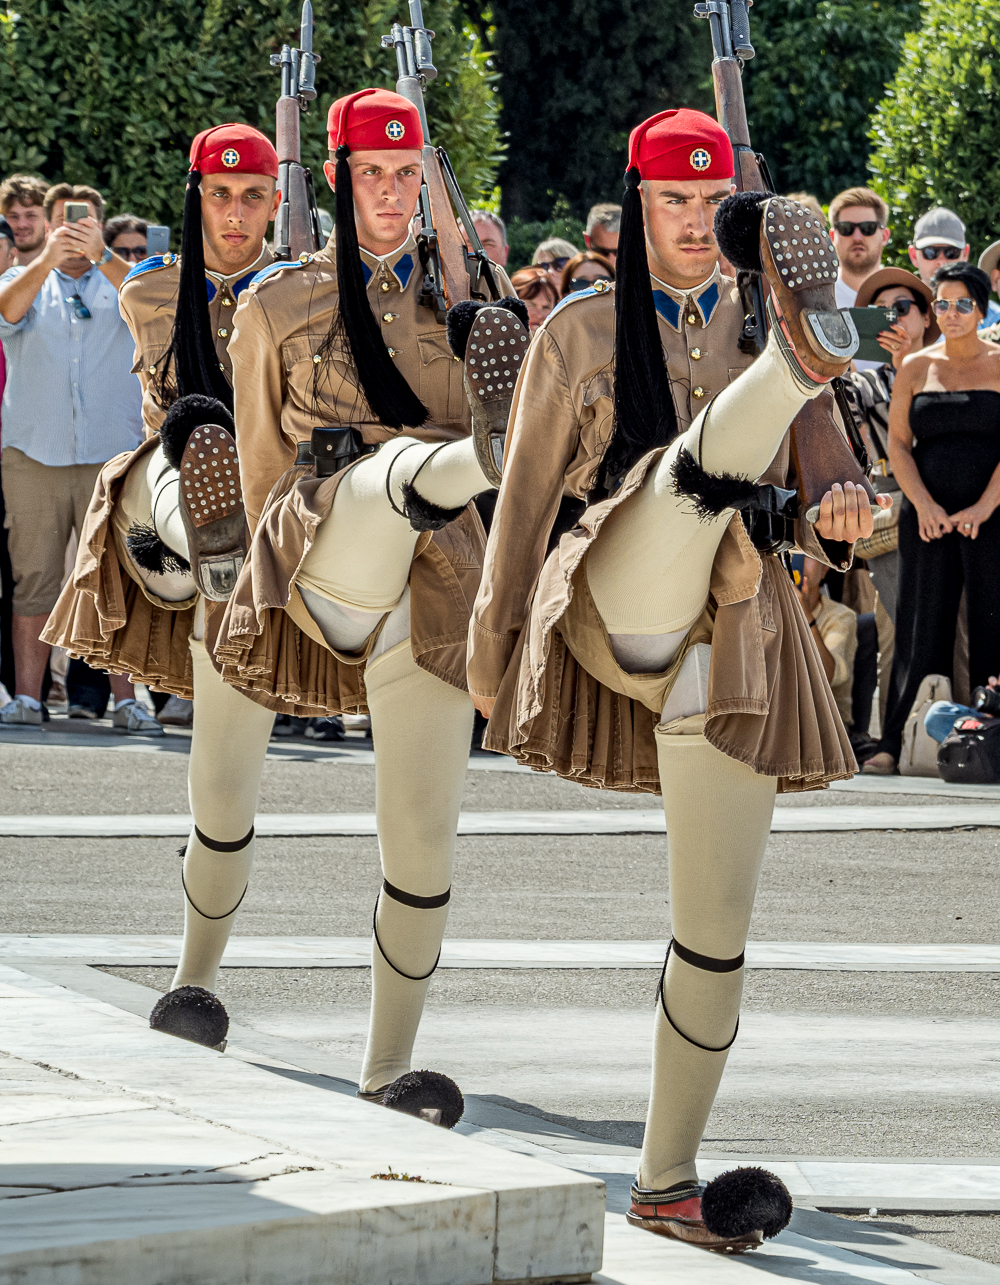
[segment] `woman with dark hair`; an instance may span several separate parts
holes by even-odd
[[[597,252],[588,250],[577,255],[568,261],[563,269],[560,280],[560,299],[576,292],[590,288],[597,282],[609,283],[615,281],[615,270],[608,258]]]
[[[147,256],[147,220],[129,213],[121,213],[106,221],[103,227],[103,237],[106,245],[120,257],[132,262],[142,262]]]
[[[934,277],[935,299],[931,306],[945,342],[906,357],[896,378],[889,418],[889,463],[904,495],[899,522],[900,579],[896,623],[896,644],[886,721],[878,752],[863,765],[865,774],[888,775],[896,773],[904,726],[923,678],[930,673],[951,674],[959,601],[965,588],[969,631],[969,674],[971,686],[985,685],[996,668],[996,643],[1000,621],[1000,488],[1000,347],[976,335],[988,307],[990,282],[985,273],[966,262],[945,265]]]
[[[543,267],[526,267],[513,274],[511,281],[517,295],[527,306],[530,333],[534,333],[557,304],[559,297],[550,275]]]

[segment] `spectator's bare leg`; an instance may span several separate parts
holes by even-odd
[[[40,701],[45,671],[51,648],[49,644],[41,641],[39,636],[48,619],[48,613],[30,616],[13,615],[12,628],[16,678],[16,692],[12,695],[24,695]]]

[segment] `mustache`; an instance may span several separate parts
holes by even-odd
[[[679,239],[676,243],[678,247],[694,247],[712,249],[716,248],[716,243],[713,237],[698,238],[690,237]]]

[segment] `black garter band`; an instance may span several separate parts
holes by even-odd
[[[222,842],[213,840],[208,837],[195,824],[194,829],[196,837],[202,845],[211,851],[223,853],[232,853],[240,851],[246,847],[254,837],[255,831],[253,825],[243,839],[233,842]],[[186,899],[195,911],[202,917],[211,921],[216,921],[224,919],[234,914],[239,908],[247,893],[249,886],[248,881],[235,907],[230,911],[218,916],[210,916],[201,911],[193,901],[187,889],[183,871],[183,862],[181,872],[181,880]],[[182,852],[186,855],[186,849]]]
[[[704,1045],[690,1038],[676,1026],[666,1007],[664,992],[665,975],[672,949],[683,962],[700,969],[718,973],[726,973],[736,971],[744,965],[745,952],[734,958],[726,960],[717,959],[699,954],[684,947],[675,939],[672,939],[668,946],[658,988],[659,1001],[664,1015],[671,1027],[683,1040],[704,1051],[719,1052],[728,1050],[736,1040],[739,1030],[739,1017],[732,1037],[726,1045],[716,1048]]]
[[[382,890],[392,899],[411,908],[422,909],[440,908],[449,902],[451,893],[450,887],[445,893],[432,897],[420,897],[397,888],[384,879]],[[440,951],[431,969],[420,977],[407,974],[398,968],[388,957],[378,936],[377,921],[378,897],[373,914],[373,938],[383,959],[398,975],[409,980],[418,981],[427,980],[437,969],[440,959]]]

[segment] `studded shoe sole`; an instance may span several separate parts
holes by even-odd
[[[200,591],[212,601],[226,601],[232,594],[247,553],[247,530],[235,441],[225,429],[216,425],[202,425],[191,434],[182,456],[180,472],[181,513],[188,540],[192,573]]]
[[[477,313],[470,331],[466,351],[464,380],[472,412],[473,440],[480,465],[491,486],[500,487],[503,459],[510,409],[519,372],[530,341],[530,335],[515,315],[504,308],[486,306]]]
[[[835,295],[838,261],[828,234],[821,220],[805,207],[782,196],[767,200],[761,222],[760,244],[762,265],[769,284],[777,299],[790,340],[799,361],[810,371],[826,379],[845,374],[858,345],[858,335],[850,315],[838,309]]]

